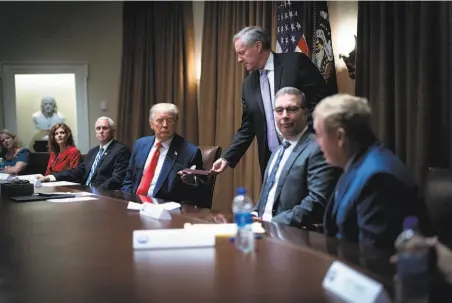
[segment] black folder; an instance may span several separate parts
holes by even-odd
[[[10,197],[8,198],[16,202],[23,202],[40,201],[50,199],[75,198],[74,197],[76,196],[72,194],[59,194],[43,193],[39,193],[34,195],[22,196]]]

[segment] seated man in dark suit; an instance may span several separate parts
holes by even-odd
[[[99,141],[100,145],[89,150],[85,160],[73,169],[56,173],[52,175],[42,176],[37,177],[43,182],[54,181],[66,181],[79,183],[98,188],[116,190],[120,189],[125,176],[129,159],[131,154],[129,148],[114,139],[115,131],[115,124],[113,120],[107,117],[101,117],[96,120],[95,126],[96,136]]]
[[[408,216],[417,216],[426,233],[429,229],[426,206],[422,199],[418,195],[418,189],[410,172],[400,160],[388,149],[378,142],[371,126],[371,111],[366,99],[347,95],[336,95],[323,99],[317,106],[314,112],[314,125],[318,142],[329,164],[343,168],[344,172],[337,184],[333,201],[329,203],[324,218],[324,225],[325,231],[328,235],[366,245],[370,245],[393,250],[395,240],[401,231],[404,218]]]
[[[205,183],[199,178],[181,173],[185,169],[190,168],[203,169],[202,155],[200,149],[189,142],[174,132],[175,125],[178,118],[179,109],[173,104],[169,103],[158,103],[151,108],[149,120],[150,126],[154,131],[155,135],[141,138],[135,142],[124,182],[121,191],[143,196],[144,202],[150,202],[152,198],[175,201],[193,202],[202,207],[211,207],[211,202],[207,197],[208,189],[205,188]]]
[[[325,209],[342,170],[331,166],[327,164],[312,132],[308,127],[307,118],[307,101],[305,96],[298,88],[286,87],[281,89],[276,93],[274,112],[277,126],[283,137],[283,141],[279,149],[272,154],[265,172],[263,185],[259,201],[255,207],[258,217],[265,221],[269,221],[301,227],[308,227],[322,222]]]

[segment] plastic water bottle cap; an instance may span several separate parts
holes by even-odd
[[[410,216],[405,218],[403,223],[403,227],[405,230],[408,229],[413,229],[417,227],[418,223],[418,218],[413,216]]]
[[[239,195],[245,195],[247,191],[246,188],[240,187],[239,186],[236,190],[236,194]]]

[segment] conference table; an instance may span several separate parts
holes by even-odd
[[[337,302],[336,298],[322,289],[322,281],[328,269],[334,261],[339,261],[383,284],[387,292],[392,295],[394,267],[388,260],[390,254],[373,249],[367,249],[352,243],[342,242],[319,233],[274,223],[262,223],[266,235],[256,240],[256,251],[248,255],[238,251],[229,237],[217,237],[215,247],[148,250],[134,250],[132,244],[133,230],[184,228],[184,223],[217,223],[219,217],[231,219],[231,214],[225,214],[183,203],[180,209],[171,211],[171,220],[158,220],[140,215],[138,211],[127,210],[128,201],[139,202],[139,197],[116,191],[101,190],[84,186],[42,187],[39,192],[92,192],[96,200],[79,202],[61,203],[42,201],[16,203],[6,197],[0,197],[0,302],[244,302]]]

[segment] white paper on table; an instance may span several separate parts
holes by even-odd
[[[56,181],[54,182],[50,182],[42,183],[42,187],[50,187],[65,186],[76,185],[80,185],[80,183],[76,183],[64,181]]]
[[[94,196],[95,196],[95,194],[88,192],[51,192],[51,194],[62,195],[75,195],[77,197]]]
[[[162,208],[166,210],[172,210],[177,209],[181,207],[181,204],[176,202],[166,202],[168,203],[156,204],[150,204],[153,205],[153,206]],[[146,204],[147,203],[143,203],[143,204],[130,201],[129,202],[127,208],[127,209],[132,210],[136,210],[141,211]]]
[[[94,200],[98,200],[97,198],[91,197],[74,197],[76,198],[71,198],[53,199],[48,199],[45,201],[49,202],[60,203],[79,202],[90,201]]]
[[[14,178],[9,174],[0,173],[0,181],[10,181]]]
[[[208,231],[213,233],[216,235],[229,235],[234,236],[237,232],[237,226],[235,223],[215,224],[216,223],[208,224],[197,224],[185,223],[184,226],[185,229],[193,230]],[[252,229],[253,233],[258,233],[260,234],[265,232],[260,222],[252,222]]]

